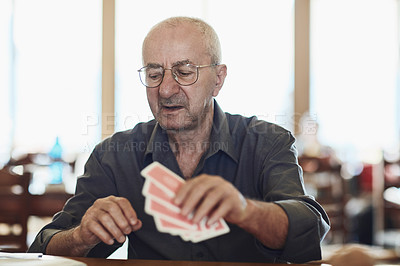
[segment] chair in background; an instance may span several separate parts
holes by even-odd
[[[7,167],[0,170],[0,251],[13,252],[25,252],[27,249],[27,228],[29,201],[29,194],[28,189],[30,181],[30,174],[27,173],[20,175],[13,173],[10,168]]]
[[[299,156],[299,164],[302,166],[304,174],[304,180],[307,192],[314,196],[318,202],[322,205],[327,213],[331,223],[331,228],[325,240],[329,243],[335,244],[346,243],[347,237],[346,218],[345,207],[347,200],[347,195],[345,181],[341,175],[341,165],[331,161],[331,158],[327,157],[319,157]]]

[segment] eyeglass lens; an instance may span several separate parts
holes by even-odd
[[[182,65],[178,65],[174,66],[170,69],[174,78],[179,84],[184,85],[190,85],[196,82],[198,73],[197,71],[197,67],[193,65],[187,64]],[[141,80],[144,85],[150,87],[156,87],[160,85],[162,81],[165,74],[165,70],[170,70],[162,67],[148,67],[143,68],[139,71]]]

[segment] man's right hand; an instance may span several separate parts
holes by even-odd
[[[120,197],[111,196],[94,201],[96,202],[88,209],[83,217],[80,225],[70,230],[56,234],[49,243],[46,250],[46,254],[77,256],[84,256],[87,252],[101,241],[110,245],[114,243],[114,239],[122,244],[125,240],[125,236],[141,228],[142,222],[138,219],[135,211],[127,199]]]

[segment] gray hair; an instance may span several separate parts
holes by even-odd
[[[217,64],[221,63],[221,49],[220,42],[218,36],[213,28],[209,24],[202,20],[198,18],[186,17],[171,17],[160,22],[151,28],[143,43],[143,48],[147,38],[147,37],[154,29],[165,26],[172,27],[176,27],[182,24],[187,23],[196,26],[204,38],[207,50],[211,57],[211,64]]]

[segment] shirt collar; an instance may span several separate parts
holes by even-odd
[[[232,158],[236,162],[238,162],[239,156],[234,144],[230,131],[226,114],[224,113],[215,100],[214,101],[214,111],[213,126],[211,131],[210,140],[210,146],[205,158],[206,159],[217,153],[218,151],[222,151]],[[145,159],[148,154],[153,154],[153,160],[156,160],[158,154],[160,154],[159,151],[169,151],[170,149],[168,138],[166,131],[162,129],[158,122],[157,122],[153,130],[147,147],[145,153]]]
[[[207,158],[218,152],[220,150],[228,155],[236,162],[238,162],[239,156],[234,144],[229,127],[228,121],[226,113],[225,114],[214,99],[214,115],[213,126],[211,131],[209,152],[206,157]]]

